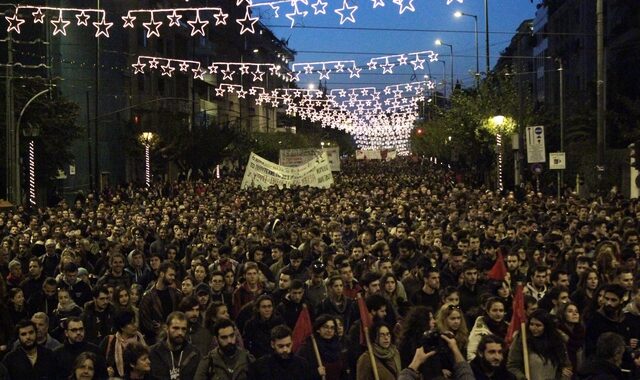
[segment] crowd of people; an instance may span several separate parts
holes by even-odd
[[[74,203],[36,210],[17,209],[0,212],[0,379],[271,379],[381,380],[455,379],[640,379],[640,318],[638,202],[616,196],[586,200],[570,196],[559,200],[523,188],[502,194],[465,183],[443,166],[400,159],[388,163],[346,161],[331,188],[258,189],[241,190],[239,177],[157,184],[150,189],[128,186],[77,197]],[[515,288],[524,287],[525,330],[509,334]],[[311,335],[299,343],[299,319],[307,311],[312,321]],[[488,275],[503,260],[506,270],[499,279]]]

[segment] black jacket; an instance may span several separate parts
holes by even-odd
[[[153,345],[150,349],[151,371],[151,375],[160,379],[169,379],[172,365],[171,353],[165,339]],[[180,354],[174,354],[174,362],[177,367],[180,362],[179,368],[180,370],[180,379],[193,379],[200,361],[201,356],[197,349],[192,344],[185,342],[183,346],[182,355],[182,360],[179,359]]]
[[[268,320],[262,320],[260,317],[256,316],[248,321],[245,326],[242,335],[245,346],[254,357],[259,358],[272,352],[270,333],[272,328],[284,323],[282,319],[279,316],[275,315]]]
[[[87,342],[83,342],[76,345],[72,345],[67,342],[64,345],[54,350],[53,352],[56,364],[56,378],[60,380],[67,380],[72,373],[73,366],[77,356],[84,352],[91,352],[97,355],[98,361],[95,366],[95,379],[101,380],[108,378],[107,368],[104,358],[104,353],[99,351],[98,347],[95,345]]]
[[[470,363],[473,372],[476,380],[515,380],[516,378],[513,374],[508,371],[504,365],[503,365],[496,370],[492,376],[487,376],[484,372],[482,368],[482,359],[480,356],[476,356]]]
[[[274,354],[270,354],[259,359],[251,364],[249,368],[248,380],[280,380],[284,379],[311,380],[314,372],[311,368],[306,360],[298,356],[294,355],[289,360],[283,360]]]
[[[19,346],[4,357],[3,364],[7,369],[10,379],[48,380],[57,378],[55,371],[56,367],[55,359],[52,351],[37,345],[37,359],[35,365],[32,366],[25,351]]]
[[[619,368],[610,362],[598,358],[594,358],[586,362],[577,370],[577,378],[580,380],[625,380],[626,378]]]
[[[82,317],[84,321],[85,331],[85,340],[96,345],[98,345],[105,336],[115,333],[113,318],[115,313],[112,305],[108,304],[104,312],[100,312],[96,311],[94,301],[90,301],[85,305],[85,309]]]

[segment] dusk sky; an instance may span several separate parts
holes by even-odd
[[[446,61],[447,81],[450,76],[450,51],[448,46],[436,46],[434,42],[438,39],[453,45],[454,78],[463,82],[465,86],[472,85],[476,62],[474,27],[473,17],[454,18],[453,14],[457,10],[478,16],[480,68],[481,73],[485,68],[484,5],[483,0],[454,0],[447,6],[447,0],[413,0],[414,12],[406,11],[400,16],[398,5],[390,0],[374,0],[384,2],[386,6],[373,9],[373,0],[352,0],[348,5],[357,5],[358,9],[354,12],[355,24],[347,21],[340,26],[340,16],[333,11],[342,7],[342,0],[327,0],[326,15],[314,15],[312,6],[318,0],[309,0],[309,6],[300,5],[300,11],[307,10],[308,16],[296,18],[297,24],[293,29],[289,28],[291,22],[283,15],[292,11],[291,7],[283,3],[278,19],[262,12],[261,21],[272,29],[279,38],[288,39],[290,47],[297,51],[296,63],[336,60],[355,60],[361,69],[361,78],[349,78],[349,74],[331,73],[326,85],[330,88],[375,86],[379,88],[385,84],[422,80],[431,70],[431,77],[442,82],[444,65],[440,62],[433,62],[414,72],[411,64],[395,67],[392,74],[382,75],[382,70],[369,71],[366,64],[373,57],[430,50],[439,54],[438,59]],[[532,3],[528,0],[489,0],[491,65],[495,64],[499,54],[509,43],[520,23],[525,19],[534,18],[537,0]],[[299,87],[306,87],[310,83],[318,84],[318,75],[301,75]]]

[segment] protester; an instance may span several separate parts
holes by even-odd
[[[380,380],[394,380],[399,376],[401,369],[400,353],[393,343],[394,339],[392,332],[383,322],[377,322],[369,330],[375,364],[378,374]],[[375,379],[373,375],[373,365],[368,351],[360,355],[357,365],[357,380],[371,380]]]
[[[199,364],[194,379],[197,380],[246,380],[250,364],[254,362],[254,357],[246,350],[238,346],[236,340],[236,326],[228,319],[220,319],[211,329],[218,346],[206,354]]]
[[[304,359],[291,352],[292,347],[291,330],[284,325],[280,325],[273,328],[270,333],[271,346],[274,351],[270,354],[266,355],[252,363],[249,367],[248,379],[274,380],[289,379],[312,380],[315,368],[320,375],[325,375],[324,367],[311,365]]]

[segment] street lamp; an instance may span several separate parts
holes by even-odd
[[[448,46],[450,49],[450,56],[451,76],[451,91],[453,95],[454,89],[454,75],[453,54],[453,45],[442,42],[442,40],[438,39],[434,43],[438,46],[442,46],[440,45]]]
[[[478,86],[479,82],[479,74],[480,76],[479,67],[479,53],[478,30],[478,17],[477,15],[469,14],[459,11],[457,11],[453,14],[456,18],[460,18],[464,16],[471,17],[474,19],[475,31],[475,37],[476,59],[476,75],[475,73],[476,81],[476,86]]]
[[[445,99],[447,95],[446,82],[446,61],[444,60],[438,60],[439,63],[440,61],[443,65],[443,96]]]
[[[27,186],[28,190],[27,197],[29,206],[35,208],[37,203],[36,198],[35,166],[35,139],[39,136],[40,130],[39,126],[28,123],[28,127],[23,130],[24,135],[29,138],[28,149],[28,177]]]
[[[140,138],[145,148],[145,185],[148,189],[151,185],[151,177],[150,156],[150,148],[153,143],[155,136],[152,132],[143,132]]]

